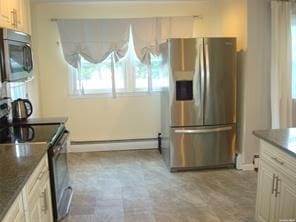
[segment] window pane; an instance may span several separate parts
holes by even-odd
[[[8,83],[8,89],[10,89],[10,96],[12,100],[15,100],[19,98],[26,98],[26,84],[24,83]]]
[[[149,74],[151,74],[151,87],[152,91],[158,91],[167,86],[169,81],[167,73],[162,71],[163,67],[161,56],[155,56],[151,55],[151,69],[149,70],[147,65],[140,62],[136,55],[132,39],[130,39],[127,54],[120,61],[115,64],[115,74],[114,72],[116,92],[121,93],[146,92],[150,89],[149,82]],[[72,77],[73,87],[71,87],[73,93],[77,95],[84,94],[89,94],[112,93],[112,78],[111,55],[99,64],[93,64],[82,58],[81,59],[81,65],[80,74],[77,70],[72,72]]]
[[[83,87],[84,90],[86,94],[89,94],[97,92],[111,92],[112,90],[112,81],[111,64],[111,60],[109,56],[106,60],[101,63],[97,64],[93,64],[87,61],[82,58],[81,65],[81,79]],[[78,84],[79,86],[79,81]]]
[[[135,91],[147,91],[148,89],[148,74],[147,65],[139,62],[134,62],[135,74]]]
[[[115,72],[115,79],[116,91],[119,92],[124,92],[126,87],[125,86],[125,63],[123,62],[118,62],[115,67],[116,67]]]
[[[296,25],[293,25],[292,28],[292,98],[296,99]]]
[[[169,82],[168,76],[167,75],[162,69],[162,60],[161,56],[152,56],[151,59],[151,63],[152,87],[153,90],[159,90],[164,87],[167,87]]]

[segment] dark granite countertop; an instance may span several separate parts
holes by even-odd
[[[296,128],[289,128],[285,129],[281,129],[263,130],[254,131],[253,134],[259,138],[277,147],[287,153],[291,156],[294,156],[296,159]]]
[[[42,158],[47,152],[48,147],[46,143],[42,144],[35,144],[1,145],[0,148],[0,221],[2,220],[9,209],[19,194],[36,167]]]
[[[66,123],[68,119],[67,117],[47,117],[45,118],[29,118],[25,120],[19,121],[14,121],[9,123],[12,125],[27,125],[31,124],[36,125],[50,125],[55,124]]]

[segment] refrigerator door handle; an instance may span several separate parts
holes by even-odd
[[[208,133],[217,132],[228,131],[232,130],[232,127],[230,126],[225,126],[227,127],[211,128],[206,128],[193,130],[193,129],[186,130],[184,129],[177,129],[173,131],[176,133],[187,134],[191,134]]]
[[[201,46],[200,44],[200,49],[199,51],[200,55],[199,60],[200,58],[200,84],[199,82],[200,86],[200,93],[201,107],[203,111],[204,109],[204,101],[205,83],[204,85],[205,81],[205,74],[204,59],[203,44],[203,40]]]
[[[206,101],[208,97],[209,99],[210,79],[210,72],[209,55],[209,48],[208,44],[207,39],[204,39],[204,44],[205,56],[204,54],[205,62],[205,71],[204,78],[205,83],[204,85],[206,94],[205,92],[204,96],[204,101]],[[205,102],[204,104],[206,104]],[[204,109],[205,111],[205,108]]]

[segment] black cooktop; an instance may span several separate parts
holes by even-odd
[[[3,127],[0,130],[0,144],[4,144],[25,143],[46,143],[50,144],[54,143],[57,138],[65,129],[65,128],[63,124],[57,124],[55,125],[19,125],[15,126]]]

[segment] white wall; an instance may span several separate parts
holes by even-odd
[[[107,140],[118,139],[147,138],[156,137],[160,129],[160,115],[159,96],[149,96],[121,97],[116,99],[108,98],[97,98],[75,99],[71,98],[68,93],[68,69],[63,57],[59,43],[59,36],[56,23],[49,20],[52,18],[112,18],[137,17],[202,15],[204,19],[196,21],[196,36],[234,36],[238,37],[238,44],[240,49],[244,48],[246,44],[245,36],[246,18],[246,0],[210,0],[206,1],[184,2],[169,3],[165,2],[159,3],[155,2],[151,3],[144,2],[140,3],[120,3],[80,4],[76,3],[60,4],[36,3],[32,5],[33,27],[33,31],[36,60],[38,62],[40,97],[40,111],[42,116],[68,116],[69,120],[67,125],[71,132],[71,140],[79,141],[88,140]]]
[[[252,163],[254,154],[259,154],[259,140],[251,133],[255,130],[262,129],[269,129],[271,125],[270,106],[270,0],[248,0],[247,9],[247,51],[241,53],[240,58],[241,70],[242,68],[239,85],[239,109],[240,129],[239,146],[242,153],[242,163],[244,164]]]

